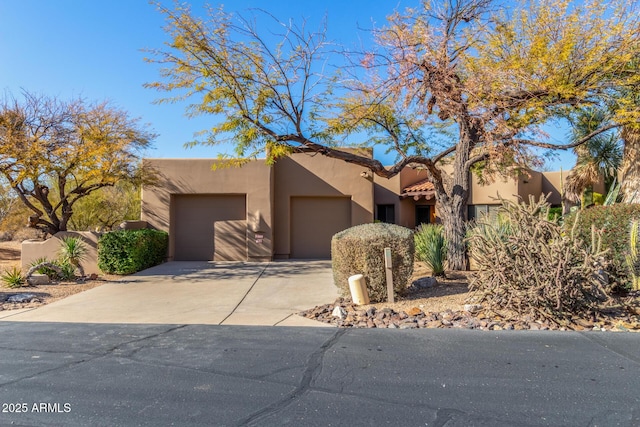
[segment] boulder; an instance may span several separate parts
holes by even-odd
[[[438,284],[436,277],[423,277],[412,282],[412,287],[419,289],[430,288]]]
[[[51,280],[50,279],[46,274],[42,274],[34,273],[35,274],[31,274],[31,276],[27,278],[27,283],[32,286],[43,285],[47,285],[51,284]]]

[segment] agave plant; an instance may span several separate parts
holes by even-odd
[[[12,288],[17,288],[22,287],[25,283],[25,279],[20,269],[14,266],[12,269],[7,269],[0,275],[0,279],[7,287]]]
[[[423,224],[414,235],[415,243],[415,253],[418,260],[423,262],[431,269],[434,276],[445,276],[445,265],[447,249],[446,239],[445,241],[443,226],[438,224]]]

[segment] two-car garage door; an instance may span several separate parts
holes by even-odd
[[[211,260],[228,258],[238,260],[246,260],[246,195],[173,195],[172,200],[172,211],[174,256],[174,260]]]
[[[246,195],[173,195],[172,202],[173,255],[175,260],[247,260],[246,210]],[[331,239],[334,234],[351,226],[351,197],[290,197],[290,258],[304,259],[319,258],[330,258],[330,249]],[[276,231],[276,239],[281,235]]]

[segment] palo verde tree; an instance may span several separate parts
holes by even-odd
[[[469,173],[473,168],[489,180],[496,173],[512,172],[533,163],[532,147],[571,149],[618,124],[608,125],[570,144],[555,145],[544,140],[536,127],[557,116],[567,116],[569,110],[603,102],[613,90],[638,84],[638,76],[623,70],[640,48],[638,18],[631,3],[620,0],[604,3],[591,0],[574,4],[564,0],[543,0],[524,2],[509,10],[488,0],[422,1],[418,7],[391,14],[385,27],[373,30],[373,48],[361,54],[339,73],[328,75],[325,71],[336,49],[327,42],[325,29],[314,32],[290,22],[285,25],[267,13],[282,31],[258,31],[257,18],[248,19],[216,9],[209,9],[206,19],[195,16],[189,8],[177,4],[173,10],[160,6],[167,19],[168,48],[151,51],[150,61],[161,64],[161,79],[147,86],[172,94],[167,100],[191,98],[190,114],[212,114],[218,119],[203,143],[233,142],[237,158],[252,158],[266,151],[269,161],[293,152],[311,152],[363,166],[379,176],[390,178],[409,165],[424,169],[433,184],[448,243],[448,260],[450,269],[466,269],[465,222],[470,182]],[[397,161],[389,167],[364,155],[340,149],[345,135],[368,135],[362,145],[381,145],[397,153]],[[627,122],[637,120],[637,106],[627,102],[619,111]]]
[[[68,102],[24,92],[22,101],[9,96],[0,103],[0,172],[21,200],[34,213],[29,219],[30,226],[52,234],[66,230],[75,205],[78,201],[100,188],[113,186],[121,180],[139,181],[152,178],[153,174],[141,168],[139,160],[140,150],[149,147],[154,136],[126,113],[105,103],[93,104],[77,99]]]

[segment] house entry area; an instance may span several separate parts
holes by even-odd
[[[431,210],[432,206],[428,205],[415,205],[415,223],[417,228],[422,224],[427,224],[432,222],[431,217]]]
[[[351,197],[291,197],[290,202],[291,227],[290,232],[290,258],[307,259],[328,259],[331,255],[331,239],[333,235],[351,226]]]
[[[172,195],[172,231],[174,252],[174,259],[182,261],[210,261],[247,260],[246,209],[246,195],[220,195],[198,194],[196,195]]]

